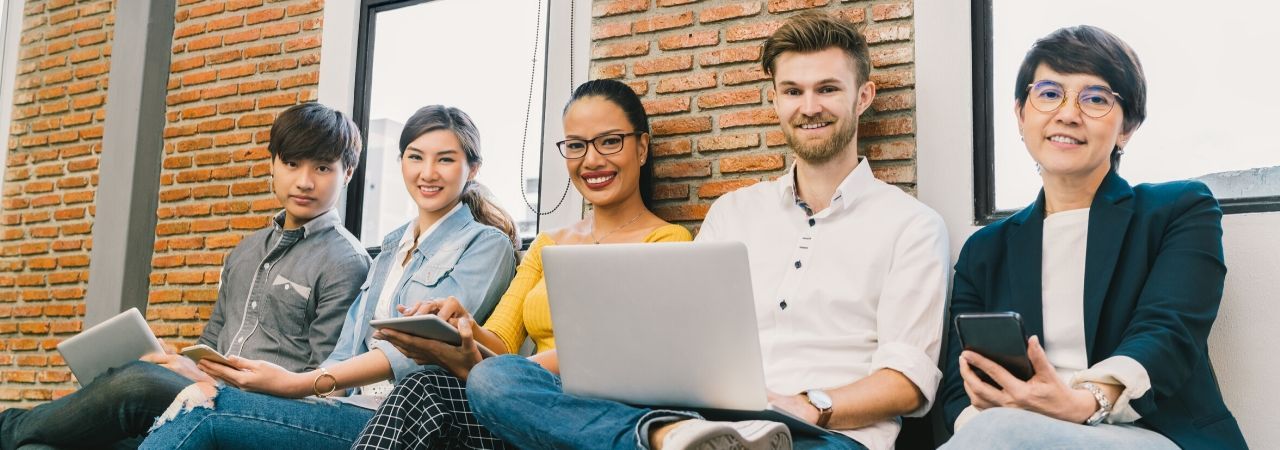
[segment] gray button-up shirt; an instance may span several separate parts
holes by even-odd
[[[212,315],[199,340],[225,354],[269,361],[292,371],[309,370],[318,367],[330,353],[339,337],[345,314],[357,295],[369,269],[370,258],[356,238],[343,228],[336,210],[330,211],[291,231],[282,229],[283,211],[274,217],[269,228],[258,231],[247,237],[230,252],[224,263],[218,297]]]

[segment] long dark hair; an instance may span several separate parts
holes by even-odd
[[[650,133],[648,117],[643,105],[639,98],[629,86],[616,80],[603,79],[588,81],[578,86],[573,93],[572,97],[565,107],[565,113],[574,102],[587,97],[599,97],[613,103],[621,109],[636,132]],[[652,154],[647,161],[641,165],[638,183],[642,201],[646,208],[652,209],[654,182]]]
[[[480,151],[480,136],[477,128],[469,116],[460,109],[441,105],[431,105],[419,109],[407,120],[399,139],[399,150],[401,157],[409,145],[421,136],[433,131],[446,130],[453,132],[460,144],[468,164],[477,168],[482,162]],[[467,205],[478,222],[497,228],[507,234],[516,250],[521,246],[514,220],[508,213],[489,199],[488,189],[474,181],[468,181],[460,195],[461,201]]]

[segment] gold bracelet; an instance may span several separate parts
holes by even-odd
[[[335,377],[324,368],[319,368],[320,374],[318,374],[313,382],[313,391],[318,398],[325,398],[332,394],[336,389],[338,383]],[[330,388],[327,392],[319,392],[318,384],[323,377],[327,377],[331,380],[332,384]]]

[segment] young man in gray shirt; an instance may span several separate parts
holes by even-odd
[[[272,157],[271,173],[273,190],[284,209],[273,217],[270,226],[245,238],[226,256],[217,301],[199,342],[226,354],[270,361],[294,372],[316,368],[333,349],[346,313],[366,276],[371,260],[356,238],[344,229],[334,206],[358,163],[361,142],[359,131],[347,116],[317,103],[308,103],[288,108],[273,123],[268,149]],[[181,390],[194,381],[213,381],[185,357],[175,354],[154,354],[111,370],[73,394],[28,410],[10,409],[0,413],[0,449],[13,449],[30,443],[64,447],[137,447],[129,438],[143,435]]]

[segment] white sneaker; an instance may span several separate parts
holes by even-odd
[[[697,419],[691,419],[671,430],[663,439],[663,450],[790,450],[792,446],[790,432],[786,426],[777,422],[758,420],[731,422],[716,422]]]

